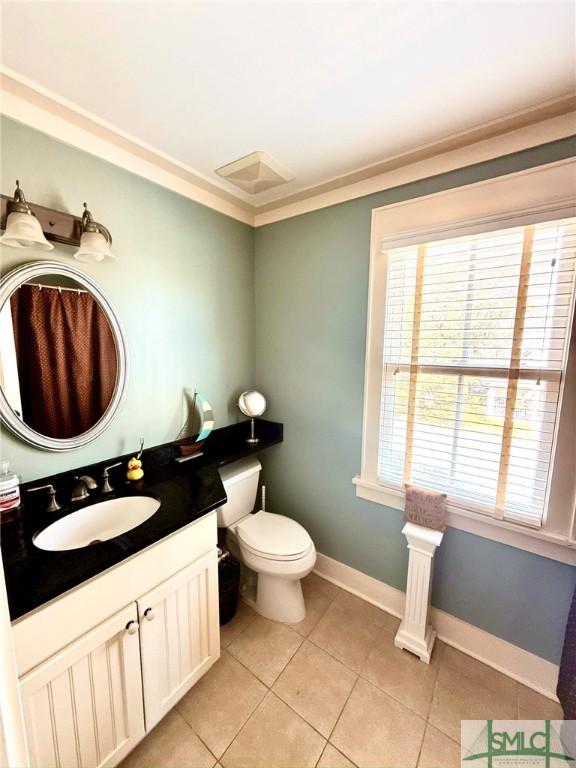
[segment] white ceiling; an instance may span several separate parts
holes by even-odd
[[[390,156],[568,93],[575,87],[575,4],[571,2],[437,2],[191,2],[84,1],[70,2],[2,2],[2,64],[184,164],[242,198],[261,204],[378,162]],[[255,150],[265,150],[295,175],[294,181],[251,197],[215,176],[215,169]]]

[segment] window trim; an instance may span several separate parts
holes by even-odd
[[[361,474],[353,479],[358,497],[400,510],[404,509],[404,493],[402,489],[383,484],[377,477],[377,467],[385,308],[381,298],[386,295],[385,249],[443,237],[454,237],[485,231],[487,227],[519,226],[576,215],[576,158],[572,158],[516,173],[375,209],[372,213],[371,248],[367,326]],[[571,384],[565,388],[559,420],[554,456],[548,511],[545,525],[538,529],[484,515],[453,502],[448,505],[447,521],[449,526],[567,563],[576,565],[576,482],[574,470],[576,463],[576,447],[570,433],[576,421],[576,330],[573,322],[567,373],[564,381]]]

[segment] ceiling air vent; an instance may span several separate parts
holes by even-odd
[[[216,173],[238,187],[252,194],[264,191],[291,180],[295,177],[263,151],[256,151],[217,169]]]

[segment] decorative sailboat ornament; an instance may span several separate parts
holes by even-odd
[[[181,455],[175,459],[180,463],[203,455],[200,449],[214,427],[214,417],[211,405],[196,389],[190,398],[189,390],[185,390],[185,395],[188,406],[188,416],[174,443]]]

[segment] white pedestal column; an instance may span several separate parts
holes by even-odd
[[[440,545],[443,537],[442,532],[407,522],[402,531],[408,541],[409,558],[405,609],[404,616],[394,641],[395,646],[410,651],[420,657],[422,661],[429,663],[436,635],[435,631],[428,621],[432,581],[433,559],[436,548]]]

